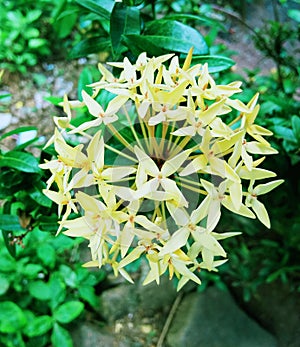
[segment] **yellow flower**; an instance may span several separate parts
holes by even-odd
[[[278,180],[270,182],[269,182],[265,184],[260,184],[253,188],[254,181],[250,181],[250,183],[246,197],[246,204],[247,206],[252,208],[260,221],[268,228],[270,228],[270,220],[266,209],[263,203],[262,203],[258,200],[258,196],[261,195],[265,194],[276,188],[278,186],[284,182],[283,180]]]
[[[266,156],[277,152],[263,137],[271,135],[270,131],[255,124],[259,108],[257,94],[246,104],[237,99],[235,94],[242,93],[241,82],[235,81],[226,85],[218,85],[209,73],[207,64],[196,64],[192,66],[192,49],[181,67],[177,56],[170,54],[150,58],[143,52],[134,63],[125,58],[122,62],[108,63],[120,72],[116,77],[106,65],[98,64],[102,77],[89,86],[94,89],[91,96],[82,90],[83,101],[71,101],[65,96],[62,105],[66,116],[54,118],[57,129],[47,145],[53,143],[57,154],[55,158],[42,164],[41,168],[50,170],[51,174],[44,193],[58,205],[58,213],[62,218],[58,230],[72,237],[83,237],[90,241],[91,259],[85,266],[111,266],[115,275],[119,274],[130,282],[134,282],[125,268],[143,256],[149,265],[149,271],[143,283],[159,282],[162,275],[168,272],[169,278],[178,277],[178,290],[190,280],[200,284],[199,271],[203,269],[214,271],[228,259],[220,241],[240,233],[217,233],[216,229],[224,207],[233,213],[250,218],[258,218],[265,226],[270,227],[270,222],[265,206],[256,198],[281,185],[282,179],[253,186],[256,181],[277,175],[260,167]],[[94,119],[74,127],[73,119],[79,107],[86,107]],[[103,90],[113,95],[105,109],[101,103],[99,92]],[[74,219],[68,219],[73,212],[82,214]],[[76,145],[71,145],[68,140],[71,136]],[[234,119],[229,124],[226,119]]]

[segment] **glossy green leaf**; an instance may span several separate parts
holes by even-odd
[[[218,29],[226,30],[225,26],[218,20],[208,17],[202,14],[197,15],[189,14],[181,13],[183,14],[175,13],[177,14],[173,14],[165,16],[165,19],[180,20],[184,20],[186,19],[198,21],[201,23],[220,28]]]
[[[4,253],[0,254],[0,266],[1,272],[7,273],[15,271],[17,266],[16,260],[8,254],[7,253]]]
[[[195,47],[193,53],[195,55],[208,54],[208,47],[202,35],[195,29],[189,26],[174,20],[162,19],[164,20],[157,20],[147,23],[145,35],[149,35],[158,36],[169,38],[175,40],[175,42],[171,42],[166,46],[160,46],[172,51],[186,53],[188,53],[191,47]],[[177,43],[179,47],[176,48]]]
[[[94,287],[87,285],[80,285],[78,289],[80,297],[87,302],[93,307],[97,307],[98,304],[99,306],[99,301],[97,296],[95,295],[95,291]]]
[[[292,19],[299,23],[300,23],[300,10],[298,9],[289,9],[288,12],[288,16]]]
[[[77,287],[76,286],[77,277],[75,271],[72,270],[71,267],[68,266],[64,264],[63,264],[59,266],[59,271],[67,286],[73,288]]]
[[[43,267],[39,264],[29,263],[30,264],[26,264],[26,266],[24,268],[23,273],[27,278],[32,279],[36,279],[39,273],[43,271]]]
[[[63,39],[61,38],[66,38],[72,31],[76,23],[78,18],[79,12],[77,8],[73,8],[71,9],[63,12],[57,19],[54,24],[54,28],[57,34],[58,38]]]
[[[43,263],[45,265],[50,268],[52,268],[55,266],[56,258],[56,254],[55,250],[51,245],[46,243],[39,246],[37,250],[37,254],[39,258]]]
[[[38,37],[40,34],[39,30],[37,28],[29,27],[24,31],[23,36],[24,38],[28,39],[36,37]]]
[[[37,299],[42,300],[48,300],[50,299],[52,294],[50,288],[50,286],[46,283],[42,281],[33,281],[35,282],[30,282],[28,287],[30,295]]]
[[[53,347],[73,347],[72,339],[68,331],[59,325],[60,324],[55,323],[54,326],[51,336],[51,341],[53,345]]]
[[[293,116],[292,117],[292,127],[294,135],[300,145],[300,117],[295,115]]]
[[[57,308],[54,312],[54,319],[61,323],[69,323],[75,319],[80,315],[84,308],[84,304],[82,302],[76,301],[70,301],[64,304],[63,304]]]
[[[170,20],[159,20],[152,22],[148,25],[144,35],[123,35],[124,41],[136,56],[137,55],[145,51],[151,56],[156,56],[171,52],[188,53],[191,47],[194,47],[194,55],[204,55],[209,53],[208,47],[202,35],[196,30],[179,22]]]
[[[297,140],[292,129],[283,126],[277,125],[279,126],[274,126],[274,133],[277,137],[282,138],[287,141],[290,142],[297,143]]]
[[[20,225],[18,216],[14,215],[6,214],[0,214],[0,230],[4,230],[9,231],[14,230],[18,230],[22,229],[21,225]]]
[[[88,38],[86,39],[81,41],[73,47],[68,55],[69,60],[70,59],[75,59],[88,56],[88,55],[105,51],[110,51],[111,47],[111,41],[106,38],[106,37],[101,36],[97,36],[95,37]]]
[[[10,301],[3,301],[5,302],[0,302],[0,332],[5,333],[13,333],[17,332],[21,329],[26,325],[26,318],[20,307],[18,306],[14,303]]]
[[[104,18],[109,20],[110,19],[110,15],[112,11],[115,1],[113,0],[85,0],[83,1],[79,0],[75,0],[75,2],[81,6],[86,8],[91,11],[99,15]]]
[[[110,21],[110,33],[113,55],[115,60],[117,60],[125,46],[121,43],[122,39],[122,35],[128,35],[133,34],[140,35],[140,13],[138,9],[134,7],[130,7],[126,6],[122,3],[115,3],[111,16]]]
[[[32,320],[31,320],[29,324],[27,324],[27,325],[23,331],[25,335],[29,337],[33,337],[42,335],[49,331],[52,327],[53,325],[53,321],[51,317],[46,315],[42,316],[36,317]]]
[[[50,304],[52,310],[54,309],[65,300],[66,294],[66,286],[59,273],[55,272],[51,274],[49,284],[50,289],[51,293],[51,300]]]
[[[0,296],[6,293],[10,285],[10,283],[6,276],[5,276],[2,274],[0,274]]]
[[[48,97],[44,97],[44,101],[45,100],[56,106],[59,106],[60,103],[63,102],[63,98],[61,97],[50,96]]]
[[[35,10],[31,10],[27,12],[26,19],[27,23],[30,23],[36,21],[42,14],[42,10],[38,9],[33,9]]]
[[[78,89],[78,96],[79,100],[82,100],[82,90],[85,90],[91,96],[93,91],[91,87],[87,87],[87,85],[92,84],[95,80],[99,79],[99,75],[100,75],[99,71],[96,67],[86,66],[82,71],[79,77],[77,91]]]
[[[52,201],[41,192],[41,191],[37,189],[30,192],[29,191],[29,196],[36,202],[40,205],[46,207],[51,207],[52,203]]]
[[[123,3],[127,6],[138,6],[144,2],[144,0],[123,0]]]
[[[46,39],[38,38],[33,38],[28,41],[28,47],[32,49],[37,49],[47,45],[47,41]]]
[[[222,71],[229,69],[236,64],[235,63],[232,59],[226,57],[211,55],[207,55],[199,56],[195,55],[193,57],[191,65],[202,64],[208,63],[208,69],[210,73],[214,73]]]
[[[11,151],[4,154],[5,155],[0,155],[0,167],[9,167],[23,172],[34,173],[41,173],[41,170],[38,165],[39,164],[37,159],[31,154],[23,152],[13,151]]]

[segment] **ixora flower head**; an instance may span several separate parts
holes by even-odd
[[[160,276],[167,272],[171,279],[174,275],[179,279],[178,290],[190,280],[200,283],[199,270],[217,271],[217,267],[226,262],[226,253],[219,241],[237,234],[232,232],[220,233],[215,232],[223,208],[249,218],[258,218],[267,228],[271,227],[268,214],[259,197],[281,184],[282,180],[256,184],[277,174],[259,167],[265,156],[276,152],[265,138],[273,133],[254,123],[259,110],[257,93],[246,105],[233,95],[241,92],[241,82],[233,82],[227,85],[218,85],[209,74],[207,64],[191,66],[192,56],[190,51],[182,67],[177,57],[172,54],[149,58],[143,52],[133,65],[126,57],[122,63],[109,63],[121,72],[116,77],[104,66],[100,64],[101,80],[91,85],[92,95],[82,90],[82,101],[69,101],[65,96],[63,105],[66,116],[54,118],[57,128],[49,143],[53,143],[58,157],[41,165],[42,169],[49,169],[52,173],[45,194],[58,205],[58,213],[62,216],[58,231],[73,237],[83,237],[89,240],[92,260],[84,266],[99,266],[110,265],[116,275],[120,274],[133,282],[125,267],[144,255],[149,265],[149,272],[143,283],[160,282]],[[91,117],[76,127],[72,119],[72,108],[86,107]],[[76,146],[68,144],[68,138],[78,142]]]

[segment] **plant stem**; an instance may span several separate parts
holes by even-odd
[[[119,155],[123,156],[123,157],[128,159],[136,163],[137,161],[137,159],[126,154],[114,148],[107,144],[104,144],[105,147],[110,150],[118,154]]]

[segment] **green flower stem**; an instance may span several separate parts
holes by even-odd
[[[150,149],[151,149],[150,155],[154,155],[153,154],[158,158],[160,158],[162,153],[159,152],[159,149],[158,144],[156,140],[155,133],[155,126],[149,126],[148,124],[149,139],[151,139],[150,145]]]
[[[145,129],[145,124],[144,120],[140,117],[139,117],[141,128],[143,136],[143,138],[147,147],[148,151],[149,154],[150,152],[150,144],[149,140],[147,136],[146,127]]]
[[[128,142],[117,130],[111,123],[109,124],[107,124],[108,129],[111,131],[112,135],[116,137],[121,143],[131,151],[134,153],[134,149],[133,148]]]
[[[160,153],[163,153],[164,152],[165,140],[167,132],[168,126],[168,125],[165,121],[163,124],[162,135],[162,137],[160,142],[159,149]]]
[[[205,191],[201,189],[199,189],[195,187],[189,185],[181,182],[180,181],[175,183],[179,183],[182,187],[192,191],[196,192],[200,194],[206,195],[209,194]]]
[[[188,137],[185,137],[171,153],[172,158],[173,157],[183,150],[184,150],[184,148],[188,143],[191,139],[192,137],[190,136],[186,136]]]
[[[124,112],[129,124],[131,130],[134,137],[140,148],[144,148],[143,147],[141,143],[132,123],[129,115],[127,111],[125,106],[123,106],[123,108]]]
[[[136,163],[137,161],[137,159],[126,154],[114,148],[107,144],[104,144],[105,148],[106,148],[116,153],[121,156],[123,156],[123,157],[128,159]]]
[[[241,119],[243,115],[244,114],[240,113],[239,116],[236,117],[233,121],[228,124],[229,128],[230,127],[233,125]]]
[[[171,128],[170,135],[167,148],[167,152],[171,151],[170,150],[170,149],[172,142],[173,136],[172,132],[175,130],[176,122],[174,121],[173,120]]]
[[[173,144],[172,142],[172,146],[170,150],[170,151],[172,154],[173,156],[173,152],[175,148],[177,149],[178,151],[178,147],[176,148],[177,145],[178,143],[182,138],[183,137],[177,136],[176,140],[175,140]],[[187,121],[185,121],[185,123],[181,126],[184,127],[187,125]],[[179,147],[179,151],[183,149],[183,147]],[[175,125],[174,123],[174,129],[176,124],[174,121]],[[192,137],[189,137],[189,141],[191,138]],[[171,136],[173,136],[172,133]]]

